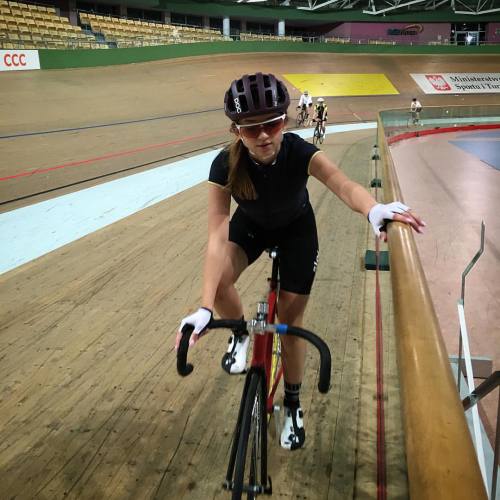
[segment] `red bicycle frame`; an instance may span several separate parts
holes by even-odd
[[[251,366],[264,368],[266,376],[267,388],[267,414],[273,413],[273,402],[276,391],[282,375],[283,368],[280,364],[278,371],[274,375],[274,380],[271,380],[272,362],[274,339],[274,332],[268,331],[263,335],[255,335],[254,340],[253,353]],[[268,280],[269,284],[269,289],[267,297],[268,312],[267,313],[267,323],[274,324],[277,311],[277,306],[279,290],[279,256],[277,248],[274,248],[268,251],[270,256],[273,260],[272,275]]]

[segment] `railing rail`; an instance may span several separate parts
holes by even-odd
[[[468,396],[462,400],[464,411],[466,411],[476,404],[484,397],[500,385],[500,371],[496,371],[485,380]]]
[[[408,473],[410,498],[436,500],[444,499],[465,500],[487,498],[479,467],[461,403],[457,393],[447,353],[411,229],[400,223],[392,223],[388,227],[390,264],[394,302],[395,322]],[[378,138],[384,174],[384,197],[386,202],[403,199],[390,153],[388,147],[382,119],[379,114],[378,127]]]

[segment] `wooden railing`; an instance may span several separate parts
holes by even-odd
[[[391,223],[388,229],[390,264],[393,291],[398,358],[410,495],[412,499],[425,500],[479,500],[487,498],[472,440],[454,381],[447,353],[411,229],[402,223]],[[385,136],[382,121],[379,116],[378,131],[378,140],[383,168],[383,186],[385,202],[403,199]]]

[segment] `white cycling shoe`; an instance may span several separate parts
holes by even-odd
[[[229,345],[227,351],[222,358],[221,364],[223,369],[228,373],[233,374],[240,374],[246,372],[246,366],[247,352],[249,344],[249,335],[241,335],[236,337],[233,333],[228,341]]]
[[[287,406],[284,406],[285,419],[280,438],[281,447],[288,450],[293,450],[301,448],[304,444],[305,440],[305,432],[303,420],[303,413],[300,406],[295,409],[288,408]]]

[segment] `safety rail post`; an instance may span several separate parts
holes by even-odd
[[[480,248],[471,261],[464,270],[462,274],[461,281],[461,301],[462,305],[465,305],[465,291],[466,277],[467,275],[480,257],[484,251],[485,227],[484,221],[482,221],[481,228],[481,243]],[[462,335],[459,329],[459,348],[458,359],[457,382],[457,388],[459,395],[461,388],[462,360],[462,351],[463,347],[462,342]]]
[[[394,306],[394,315],[406,451],[410,497],[419,500],[430,499],[478,500],[487,498],[472,440],[457,391],[437,318],[411,229],[402,223],[391,223],[388,228],[388,238]],[[378,144],[380,149],[383,172],[385,202],[403,199],[385,135],[381,115],[378,119]]]
[[[463,407],[465,411],[471,408],[479,402],[483,398],[495,389],[500,386],[500,371],[495,371],[491,376],[474,389],[474,391],[462,400]],[[496,430],[495,439],[494,456],[492,470],[491,484],[490,499],[496,499],[498,469],[500,450],[500,390],[498,396]]]

